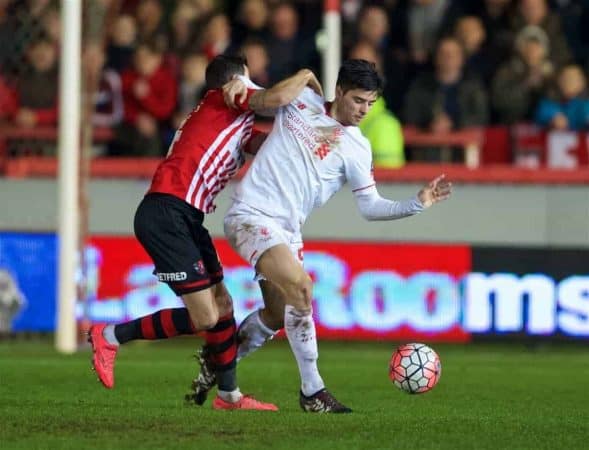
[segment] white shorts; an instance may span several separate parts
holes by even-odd
[[[285,230],[278,220],[268,216],[242,203],[234,203],[226,214],[224,221],[224,227],[225,235],[234,250],[255,268],[258,260],[266,250],[280,244],[286,244],[297,261],[303,264],[303,243],[301,234]]]

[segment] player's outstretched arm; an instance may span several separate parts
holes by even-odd
[[[364,218],[370,221],[400,219],[414,215],[433,205],[450,197],[452,190],[451,183],[445,180],[445,175],[441,175],[435,179],[419,191],[416,197],[402,201],[389,200],[381,197],[378,193],[374,185],[362,190],[355,192],[356,203],[360,212]]]
[[[249,100],[249,108],[257,112],[262,112],[279,108],[287,105],[300,95],[304,87],[308,86],[320,95],[323,96],[322,88],[314,73],[307,69],[302,69],[292,76],[280,82],[268,89],[262,89],[257,91],[252,94]],[[226,105],[235,108],[239,104],[243,104],[247,98],[248,92],[247,87],[244,82],[239,79],[234,79],[223,86],[223,93]]]

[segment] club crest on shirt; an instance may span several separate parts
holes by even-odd
[[[204,264],[202,260],[200,260],[193,264],[193,268],[194,268],[196,272],[202,275],[205,273],[205,269]]]
[[[333,147],[338,145],[341,137],[344,133],[343,129],[338,126],[326,126],[324,127],[315,127],[316,133],[315,138],[317,145],[313,153],[322,161],[331,151]]]

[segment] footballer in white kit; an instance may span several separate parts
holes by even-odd
[[[315,327],[312,316],[312,281],[303,268],[301,228],[311,211],[327,202],[345,183],[349,183],[360,212],[366,220],[390,220],[411,216],[450,196],[451,186],[441,175],[419,191],[415,197],[402,201],[385,200],[378,194],[372,174],[372,158],[370,145],[357,126],[379,95],[382,84],[373,64],[363,60],[348,60],[343,63],[338,75],[335,101],[327,105],[323,98],[306,87],[294,101],[277,111],[272,130],[255,157],[249,170],[233,194],[233,203],[225,217],[225,234],[233,248],[254,267],[259,276],[265,306],[249,315],[240,326],[238,358],[243,357],[261,346],[283,326],[297,362],[301,378],[300,405],[304,411],[313,412],[346,413],[351,411],[326,390],[317,366],[318,354]]]
[[[255,267],[258,259],[266,250],[280,243],[288,244],[294,256],[301,260],[302,238],[300,232],[302,226],[313,209],[323,205],[348,182],[358,201],[359,208],[369,219],[370,211],[369,202],[379,198],[372,173],[372,157],[370,145],[357,126],[344,126],[328,115],[324,99],[309,88],[305,88],[299,97],[289,105],[280,109],[277,113],[272,131],[258,152],[249,170],[233,194],[233,204],[225,217],[225,232],[232,245],[240,255]],[[387,205],[400,212],[395,218],[411,215],[421,211],[424,206],[415,198],[403,204],[398,203]]]

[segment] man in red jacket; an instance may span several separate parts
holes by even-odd
[[[123,125],[117,130],[113,150],[114,155],[149,156],[163,156],[163,148],[160,129],[165,126],[172,115],[176,105],[177,97],[177,82],[171,70],[163,64],[163,53],[155,43],[147,42],[139,45],[134,55],[133,66],[122,73],[122,87],[125,113]]]

